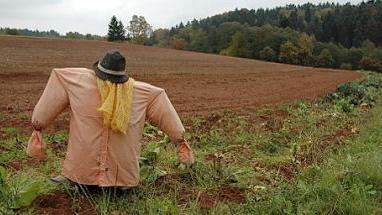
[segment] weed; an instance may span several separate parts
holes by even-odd
[[[2,151],[0,151],[0,164],[5,165],[6,165],[12,161],[17,160],[22,160],[27,159],[27,155],[25,153],[25,145],[22,143],[25,143],[27,139],[25,138],[14,138],[16,139],[0,140],[0,146]]]
[[[18,113],[16,117],[19,119],[24,120],[30,120],[30,115],[25,113],[19,113],[19,115]]]
[[[30,178],[31,172],[26,171],[26,172],[9,177],[9,175],[5,169],[0,166],[0,211],[7,211],[11,213],[16,209],[17,209],[31,205],[34,199],[41,194],[50,191],[50,187],[45,184],[40,177],[35,177],[32,179]]]
[[[0,130],[2,132],[6,135],[10,137],[17,137],[17,136],[19,133],[19,128],[13,127],[2,127]]]
[[[336,102],[335,106],[338,111],[342,111],[346,113],[350,113],[354,111],[354,106],[351,101],[350,101],[346,99],[341,99]]]

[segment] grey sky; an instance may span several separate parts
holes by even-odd
[[[327,2],[319,0],[297,0],[293,1],[281,0],[160,0],[73,0],[0,0],[0,27],[6,27],[27,28],[32,29],[47,30],[54,29],[63,34],[69,31],[77,31],[81,33],[89,33],[103,35],[107,34],[107,25],[112,15],[115,14],[126,25],[133,14],[143,15],[150,24],[155,28],[174,26],[182,21],[186,22],[189,20],[202,18],[238,8],[258,9],[259,8],[272,8],[278,6],[283,6],[290,3],[301,4],[308,2],[314,3]],[[342,4],[348,2],[356,4],[362,0],[338,0],[329,2],[338,2]]]

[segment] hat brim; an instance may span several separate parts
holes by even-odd
[[[93,69],[97,77],[103,80],[105,80],[110,81],[110,82],[119,84],[120,83],[125,83],[129,78],[127,74],[125,75],[113,75],[105,73],[98,69],[98,65],[97,67],[99,61],[98,61],[93,64]]]

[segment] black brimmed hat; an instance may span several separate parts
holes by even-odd
[[[113,83],[122,83],[127,82],[129,78],[126,71],[126,61],[125,57],[120,54],[119,51],[108,51],[102,60],[98,61],[93,64],[93,68],[95,72],[96,76],[103,80],[107,80]]]

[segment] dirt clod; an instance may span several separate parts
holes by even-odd
[[[200,193],[198,197],[198,204],[200,208],[205,209],[209,209],[214,207],[219,201],[222,202],[228,202],[232,203],[241,204],[246,202],[246,189],[242,188],[235,187],[230,185],[224,185],[220,187],[215,189],[211,189]]]
[[[298,173],[297,170],[296,166],[295,166],[292,164],[282,164],[284,165],[280,165],[278,169],[279,173],[283,176],[288,180],[292,180],[296,175]]]
[[[14,170],[19,171],[26,167],[30,166],[34,167],[39,165],[40,163],[40,161],[36,159],[28,159],[24,160],[18,159],[20,160],[13,160],[5,165],[7,166],[7,167]]]
[[[68,193],[56,192],[58,193],[48,194],[40,196],[35,200],[33,205],[35,210],[40,214],[49,215],[54,215],[58,214],[63,215],[73,215],[77,214],[88,215],[95,215],[97,214],[95,209],[89,201],[84,197],[80,197],[78,205],[73,204],[75,203],[74,199],[67,194]]]

